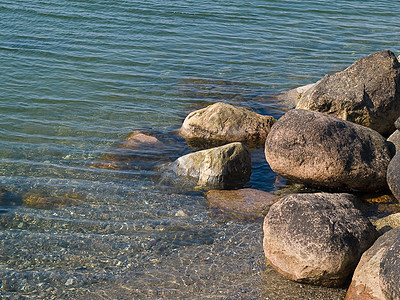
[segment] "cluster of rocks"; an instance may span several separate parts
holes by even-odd
[[[327,286],[339,286],[345,284],[356,268],[347,299],[398,299],[400,294],[398,260],[396,255],[400,249],[400,230],[390,230],[378,239],[379,233],[360,210],[358,197],[348,193],[385,191],[389,188],[400,201],[400,153],[395,154],[400,145],[399,121],[395,121],[400,115],[400,63],[391,51],[380,51],[358,60],[344,71],[326,76],[316,83],[286,94],[296,98],[296,109],[290,110],[277,121],[271,117],[263,117],[244,109],[221,103],[215,104],[190,114],[185,120],[181,129],[181,135],[189,141],[235,143],[193,153],[178,159],[173,165],[174,172],[195,179],[198,185],[222,189],[240,187],[249,179],[251,168],[250,153],[244,144],[251,146],[265,144],[265,157],[273,171],[285,178],[308,185],[316,186],[326,192],[314,193],[292,194],[278,200],[269,198],[263,205],[269,210],[264,220],[264,252],[271,266],[287,278],[301,282]],[[209,202],[221,196],[215,192],[209,192]],[[244,197],[236,192],[228,197],[242,201]]]
[[[346,299],[399,299],[400,290],[397,281],[400,269],[397,254],[400,250],[400,229],[391,229],[400,224],[400,214],[373,224],[360,211],[360,201],[354,192],[361,193],[391,190],[394,196],[400,201],[400,150],[400,119],[396,121],[400,114],[400,64],[391,51],[380,51],[358,60],[344,71],[325,76],[316,83],[290,91],[284,95],[293,100],[296,107],[277,120],[270,116],[263,116],[244,108],[222,103],[217,103],[189,114],[183,123],[180,133],[189,144],[202,150],[182,156],[170,165],[172,171],[179,176],[187,177],[199,187],[212,190],[207,193],[207,199],[211,207],[226,211],[235,215],[264,217],[264,251],[269,264],[283,276],[296,281],[326,286],[339,286],[345,284],[356,269]],[[318,187],[319,193],[290,194],[282,198],[270,193],[248,189],[239,189],[249,181],[251,173],[251,149],[264,147],[266,159],[272,170],[283,177],[305,185]],[[124,154],[126,150],[145,146],[155,148],[164,146],[156,138],[140,133],[134,133],[116,149]],[[115,168],[125,164],[123,160],[116,166],[110,165],[106,156],[99,166]]]

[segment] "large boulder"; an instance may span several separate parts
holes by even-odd
[[[350,286],[346,295],[346,300],[360,300],[369,299],[373,300],[400,299],[400,287],[399,283],[400,273],[400,268],[398,254],[400,251],[400,228],[396,228],[391,230],[380,237],[377,240],[363,255],[354,273]]]
[[[325,75],[318,83],[303,94],[296,107],[297,108],[318,111],[334,115],[339,118],[360,124],[371,128],[386,136],[390,135],[394,129],[393,123],[400,116],[400,65],[395,55],[389,50],[374,53],[360,59],[343,71],[333,74]]]
[[[235,142],[243,142],[249,145],[263,145],[272,125],[275,121],[274,117],[260,115],[247,109],[223,103],[216,103],[205,108],[193,112],[188,115],[184,121],[180,131],[181,135],[186,139],[192,142],[202,142],[206,141],[218,143]]]
[[[243,186],[250,178],[251,172],[251,156],[249,150],[242,143],[236,142],[222,146],[196,152],[178,158],[172,165],[172,169],[177,175],[190,177],[196,181],[197,185],[202,186],[206,186],[223,189]]]
[[[374,227],[353,204],[354,198],[349,194],[339,194],[317,193],[315,194],[292,194],[273,204],[264,220],[264,238],[263,242],[265,255],[271,266],[286,278],[300,282],[328,286],[341,286],[353,272],[363,252],[373,244],[378,235]]]
[[[346,121],[318,112],[296,109],[288,112],[276,122],[266,140],[265,149],[266,158],[272,170],[282,176],[302,183],[343,190],[373,191],[387,189],[386,172],[391,156],[389,144],[379,133],[366,127]]]

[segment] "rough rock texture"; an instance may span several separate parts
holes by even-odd
[[[387,170],[387,182],[390,189],[393,194],[396,198],[396,199],[400,201],[400,153],[397,153],[392,159],[389,164]]]
[[[270,193],[254,189],[245,188],[247,189],[231,190],[211,190],[207,192],[207,200],[212,208],[217,208],[225,213],[232,215],[241,219],[244,218],[257,218],[264,217],[272,204],[282,197]]]
[[[276,122],[266,140],[265,151],[266,158],[271,168],[277,173],[282,176],[302,183],[343,190],[374,191],[387,188],[386,177],[386,172],[391,156],[389,144],[381,135],[371,129],[318,112],[296,109],[288,112]]]
[[[400,65],[397,59],[393,53],[387,50],[371,54],[358,60],[345,70],[334,74],[326,75],[320,80],[320,82],[303,94],[296,107],[297,108],[312,110],[331,114],[342,119],[357,123],[371,128],[386,136],[390,135],[394,129],[393,123],[400,116]]]
[[[315,194],[294,194],[287,196],[273,205],[264,220],[264,250],[266,257],[273,268],[286,277],[299,282],[309,283],[327,286],[341,286],[351,274],[356,266],[363,252],[373,244],[378,234],[373,226],[352,203],[354,197],[348,194],[339,194],[317,193]]]
[[[398,255],[400,249],[399,245],[400,233],[400,228],[396,228],[379,237],[372,247],[365,251],[354,273],[351,284],[346,295],[346,300],[363,300],[367,299],[374,300],[399,299],[399,273],[400,269]]]
[[[172,165],[172,169],[177,175],[190,177],[196,180],[199,186],[212,186],[216,188],[230,188],[242,186],[250,179],[251,171],[251,158],[249,150],[242,143],[236,142],[206,150],[200,151],[183,156],[177,159]]]
[[[380,282],[385,296],[389,299],[400,299],[400,286],[399,282],[400,274],[400,261],[399,257],[400,249],[400,235],[397,235],[397,237],[390,246],[387,250],[385,254],[382,258],[380,265],[380,271],[379,273],[381,278]]]
[[[186,139],[191,140],[206,140],[218,142],[243,142],[249,145],[263,145],[272,125],[276,120],[270,116],[263,116],[243,108],[233,106],[229,104],[221,103],[216,103],[203,109],[195,111],[189,114],[184,121],[180,131],[182,136]]]

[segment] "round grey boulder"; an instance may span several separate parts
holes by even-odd
[[[273,204],[264,220],[264,238],[263,242],[265,255],[271,266],[286,278],[300,282],[326,286],[339,286],[345,283],[354,270],[363,252],[371,246],[376,239],[378,235],[374,227],[353,204],[354,199],[352,195],[342,194],[317,193],[315,194],[292,194]]]
[[[339,118],[353,122],[373,129],[386,136],[390,135],[394,130],[394,121],[400,116],[400,65],[395,55],[388,50],[373,53],[365,57],[361,58],[343,71],[337,73],[325,75],[318,83],[303,94],[296,107],[297,108],[318,111],[334,115]]]
[[[203,142],[204,140],[218,144],[222,142],[243,142],[249,145],[263,145],[272,125],[275,121],[275,117],[261,115],[241,107],[236,107],[232,105],[224,103],[216,103],[203,109],[192,112],[185,118],[180,131],[181,135],[186,139],[192,142]]]
[[[374,191],[387,189],[386,176],[386,171],[392,155],[389,144],[379,133],[366,127],[342,120],[332,116],[318,112],[296,109],[288,112],[275,123],[267,138],[265,146],[265,156],[272,170],[282,176],[297,182],[340,190]]]
[[[188,154],[177,159],[172,165],[172,169],[177,175],[189,177],[195,181],[197,185],[223,189],[243,186],[250,179],[251,171],[251,156],[248,148],[241,143],[236,142],[222,146],[196,152]]]

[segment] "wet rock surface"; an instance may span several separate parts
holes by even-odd
[[[243,186],[250,178],[251,172],[251,158],[249,150],[241,143],[232,143],[222,146],[196,152],[188,154],[179,158],[172,164],[171,168],[177,175],[191,178],[196,181],[197,185],[202,186],[207,186],[217,188],[231,188]]]
[[[378,235],[374,227],[353,204],[355,198],[348,194],[338,194],[316,193],[314,194],[295,194],[287,196],[273,205],[264,220],[264,252],[270,264],[281,274],[289,279],[307,283],[328,286],[339,286],[344,284],[355,268],[363,252],[371,246],[376,239]]]
[[[390,51],[386,50],[373,53],[358,60],[342,72],[325,75],[318,83],[303,94],[296,108],[312,110],[326,113],[373,129],[386,136],[392,133],[394,129],[393,123],[399,117],[400,105],[400,65],[395,55]]]
[[[377,191],[387,189],[386,172],[391,156],[390,147],[384,138],[378,133],[368,128],[321,113],[299,109],[295,109],[288,112],[276,122],[266,140],[265,149],[266,159],[273,170],[280,175],[291,180],[307,184],[342,190]]]
[[[351,284],[346,295],[346,300],[379,299],[398,299],[400,295],[399,294],[398,276],[399,276],[398,254],[400,250],[399,240],[400,236],[400,228],[396,228],[379,237],[372,247],[367,250],[363,255],[354,273]]]
[[[270,116],[263,116],[241,107],[236,107],[232,105],[224,103],[216,103],[205,108],[193,112],[188,115],[184,121],[180,130],[181,135],[192,143],[200,143],[204,141],[219,143],[217,142],[242,142],[252,146],[263,145],[272,125],[275,121],[275,118]]]
[[[241,189],[237,190],[211,190],[207,192],[207,201],[210,205],[211,208],[219,209],[224,213],[239,219],[251,219],[264,217],[272,204],[276,202],[280,197],[268,192],[252,189]]]
[[[298,103],[302,95],[317,83],[312,83],[302,86],[298,87],[282,93],[277,96],[277,98],[291,105],[292,106],[296,106]]]

